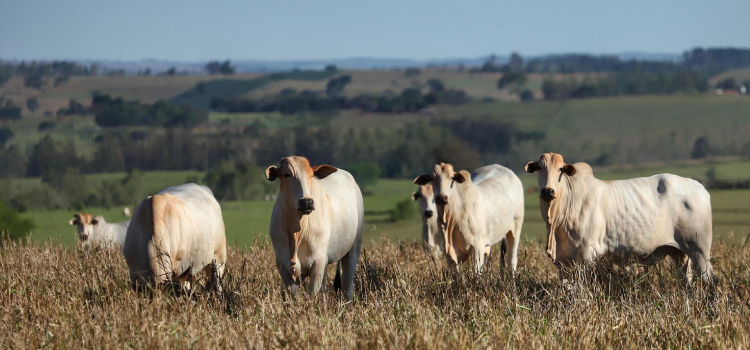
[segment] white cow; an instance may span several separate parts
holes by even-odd
[[[118,223],[107,223],[103,217],[99,215],[95,216],[83,213],[77,213],[69,222],[70,225],[77,226],[77,236],[83,247],[87,250],[100,248],[121,250],[125,241],[125,237],[130,220],[123,221]]]
[[[517,266],[517,256],[524,215],[524,198],[523,187],[517,176],[510,170],[499,165],[491,165],[479,168],[471,174],[464,170],[456,172],[451,164],[440,163],[435,165],[432,175],[420,175],[413,182],[420,185],[432,183],[438,215],[438,221],[444,240],[449,267],[457,270],[458,265],[473,257],[475,271],[480,274],[490,255],[491,247],[505,238],[510,251],[504,262],[514,273]]]
[[[280,180],[280,191],[274,207],[269,230],[276,257],[276,264],[285,286],[291,289],[292,296],[297,296],[298,286],[302,279],[309,277],[307,289],[311,294],[317,293],[321,288],[325,278],[325,268],[329,263],[340,262],[341,272],[337,264],[335,284],[342,286],[347,300],[353,299],[353,280],[363,241],[364,227],[364,211],[362,194],[353,177],[347,172],[329,165],[322,165],[311,167],[309,161],[303,157],[294,156],[281,159],[280,167],[269,166],[265,173],[268,181]]]
[[[130,225],[128,229],[123,252],[130,271],[131,284],[138,286],[142,281],[155,285],[175,278],[180,282],[192,281],[192,276],[205,268],[208,276],[207,286],[221,290],[219,282],[223,275],[227,258],[226,247],[225,229],[220,207],[209,188],[193,184],[186,184],[168,188],[142,201],[135,211]]]
[[[547,252],[557,266],[578,262],[591,262],[598,256],[607,255],[620,260],[634,258],[646,263],[653,263],[669,254],[682,268],[686,282],[690,281],[691,273],[687,258],[693,261],[704,280],[712,280],[712,267],[710,261],[712,238],[712,214],[709,194],[701,184],[696,181],[670,174],[661,174],[648,177],[614,181],[603,181],[594,177],[591,167],[585,163],[566,164],[560,154],[544,153],[538,161],[528,162],[525,170],[530,173],[537,172],[540,191],[541,215],[547,225],[548,235]]]
[[[418,202],[420,209],[420,216],[422,220],[422,237],[428,252],[436,262],[444,259],[445,253],[445,246],[442,234],[439,230],[437,218],[437,209],[434,198],[432,183],[419,186],[418,190],[412,194],[412,199]]]

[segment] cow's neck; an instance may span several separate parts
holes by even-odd
[[[291,260],[291,264],[295,273],[300,272],[295,270],[296,265],[299,261],[298,256],[298,252],[301,242],[305,241],[320,233],[315,228],[323,227],[320,223],[330,218],[330,211],[329,198],[314,178],[309,188],[311,197],[314,201],[316,209],[309,214],[305,215],[300,214],[295,203],[290,200],[286,200],[283,209],[283,217],[290,219],[284,222],[284,230],[289,236],[289,248]]]
[[[455,263],[458,263],[453,238],[469,229],[469,222],[476,211],[472,208],[478,204],[480,193],[473,182],[469,182],[462,185],[458,185],[456,189],[455,195],[450,198],[449,203],[443,208],[443,222],[438,224],[443,224],[443,235],[446,253]]]
[[[548,234],[548,243],[547,252],[555,261],[557,258],[557,239],[564,238],[572,242],[572,235],[577,236],[580,231],[580,216],[586,204],[589,195],[597,192],[598,187],[604,185],[603,181],[597,179],[592,176],[581,176],[577,177],[564,177],[562,184],[565,188],[564,194],[552,202],[551,205],[542,201],[542,209],[547,208],[548,224],[550,228]]]

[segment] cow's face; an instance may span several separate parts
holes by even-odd
[[[270,182],[280,178],[280,187],[279,200],[285,201],[287,205],[294,207],[302,215],[306,215],[312,213],[315,208],[315,203],[311,192],[313,177],[317,179],[322,179],[339,170],[331,165],[320,165],[315,167],[311,167],[309,161],[304,157],[293,156],[281,159],[280,167],[270,166],[265,170],[266,177]]]
[[[80,213],[74,215],[73,219],[70,220],[69,224],[77,227],[77,236],[80,242],[87,246],[89,238],[94,234],[95,229],[99,224],[99,217],[95,217],[89,214]]]
[[[544,153],[537,162],[532,161],[526,164],[525,170],[529,173],[538,173],[538,184],[540,191],[540,199],[550,204],[554,200],[563,196],[567,189],[567,181],[566,176],[570,177],[576,175],[576,168],[572,165],[564,163],[562,155],[552,153]]]
[[[434,199],[434,195],[431,182],[425,185],[421,185],[417,191],[413,193],[412,198],[413,200],[418,202],[420,207],[420,212],[423,218],[427,220],[433,217],[436,213],[436,207]]]
[[[449,203],[452,195],[457,189],[456,187],[460,184],[464,183],[469,176],[466,171],[456,172],[451,164],[439,163],[441,164],[435,164],[432,175],[421,175],[414,180],[414,183],[420,185],[425,185],[431,182],[436,205],[443,206]]]

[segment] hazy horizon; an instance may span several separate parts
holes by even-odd
[[[0,15],[0,57],[7,60],[57,59],[119,61],[159,60],[191,62],[219,59],[270,61],[319,60],[362,58],[428,60],[481,57],[493,53],[504,57],[514,50],[528,57],[556,53],[622,54],[633,53],[679,54],[694,47],[750,47],[745,18],[750,11],[750,1],[729,0],[707,3],[696,1],[635,2],[606,4],[591,0],[568,3],[546,0],[531,5],[523,3],[500,3],[486,0],[465,4],[418,1],[403,3],[390,0],[376,3],[354,3],[338,2],[323,4],[296,1],[283,3],[229,1],[218,4],[189,1],[177,3],[166,1],[151,2],[107,3],[85,0],[68,3],[51,0],[24,2],[2,0]]]

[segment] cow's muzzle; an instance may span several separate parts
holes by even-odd
[[[81,241],[84,242],[88,240],[88,235],[83,233],[79,235]]]
[[[431,218],[433,215],[434,214],[433,211],[428,209],[429,210],[425,210],[424,214],[426,218]]]
[[[547,202],[551,202],[555,197],[555,193],[554,189],[550,188],[543,188],[540,192],[540,198],[545,201]]]
[[[300,198],[298,205],[298,212],[304,215],[310,214],[315,209],[314,207],[314,203],[313,199],[309,198],[302,198],[301,200]]]

